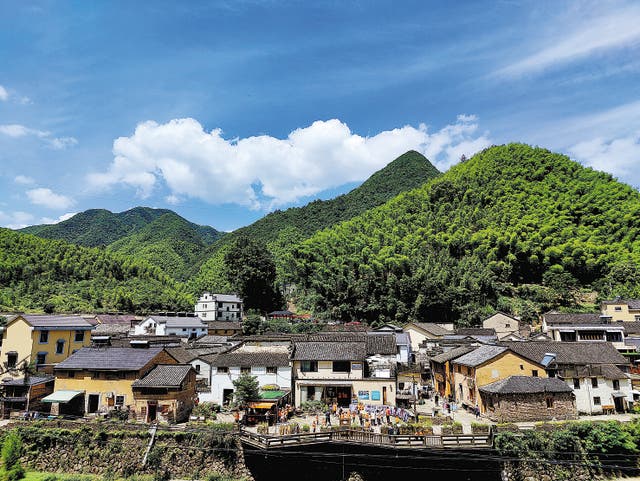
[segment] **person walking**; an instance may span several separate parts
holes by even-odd
[[[327,426],[331,426],[331,412],[328,408],[325,414],[325,421]]]

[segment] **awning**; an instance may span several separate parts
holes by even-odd
[[[616,391],[611,393],[614,398],[623,398],[628,396],[624,393],[620,391]]]
[[[273,402],[249,402],[247,405],[248,407],[258,409],[271,409],[275,403]]]
[[[632,390],[631,393],[634,395],[640,395],[640,391],[636,390]]]
[[[49,395],[42,399],[43,402],[54,403],[65,403],[69,402],[77,396],[84,393],[84,391],[68,390],[61,390],[53,393]]]

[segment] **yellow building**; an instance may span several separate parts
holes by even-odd
[[[451,362],[457,358],[462,356],[475,349],[470,346],[461,346],[449,350],[433,357],[430,361],[431,368],[434,381],[434,387],[437,392],[442,398],[447,397],[453,394],[452,386],[454,386],[454,371]]]
[[[414,323],[410,323],[404,326],[404,331],[409,333],[411,345],[411,352],[418,352],[420,344],[426,341],[437,341],[441,339],[445,336],[454,334],[454,330],[447,329],[438,324],[432,323]]]
[[[2,346],[0,352],[0,359],[10,370],[8,374],[18,376],[23,375],[16,371],[11,372],[11,368],[19,368],[25,364],[35,363],[38,370],[49,371],[52,366],[64,360],[76,351],[90,344],[90,333],[94,326],[80,316],[62,315],[35,315],[21,314],[15,316],[8,321],[2,336]]]
[[[602,302],[601,311],[603,316],[613,323],[620,322],[629,322],[640,321],[640,300],[636,299],[630,299],[626,300],[620,299],[616,299]]]
[[[478,388],[512,376],[548,377],[543,365],[531,361],[513,352],[508,347],[492,345],[483,345],[451,361],[454,385],[450,388],[455,394],[455,399],[462,405],[472,407],[478,405],[482,413],[486,411],[479,394]]]
[[[126,409],[134,406],[134,398],[132,384],[143,377],[159,364],[177,364],[176,360],[162,347],[121,348],[115,347],[84,348],[55,367],[55,391],[47,401],[53,403],[52,412],[59,408],[59,413],[76,414],[107,412],[113,409]]]

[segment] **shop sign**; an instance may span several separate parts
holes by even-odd
[[[361,400],[369,400],[369,391],[358,391],[358,398]]]

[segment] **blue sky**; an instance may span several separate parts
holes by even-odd
[[[205,2],[105,2],[0,1],[0,225],[11,227],[54,221],[91,207],[120,211],[139,205],[170,208],[192,221],[228,231],[247,224],[271,211],[348,191],[409,148],[421,151],[441,170],[491,144],[521,141],[563,152],[586,165],[610,172],[629,185],[640,186],[640,3],[633,1],[471,1],[467,2],[387,1],[298,1],[252,0]]]

